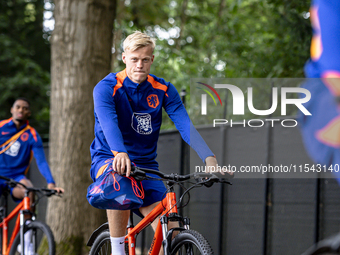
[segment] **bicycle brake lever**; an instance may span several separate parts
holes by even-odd
[[[17,184],[11,181],[8,181],[7,183],[9,187],[13,188],[17,186]]]
[[[218,182],[227,184],[232,185],[232,182],[228,181],[230,180],[222,179],[218,180],[220,181]]]
[[[202,184],[205,186],[209,188],[212,187],[215,182],[216,181],[212,181],[210,180]]]

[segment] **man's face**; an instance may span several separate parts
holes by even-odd
[[[21,122],[26,121],[31,114],[29,107],[29,105],[26,101],[22,100],[16,100],[11,109],[12,118],[17,121]]]
[[[128,77],[134,82],[139,84],[145,80],[149,74],[151,65],[153,62],[154,56],[152,53],[152,48],[151,46],[147,46],[138,49],[134,51],[126,50],[126,51],[122,53],[122,59],[123,61],[126,65],[126,72]]]

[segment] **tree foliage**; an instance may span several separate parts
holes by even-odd
[[[48,97],[50,78],[49,72],[50,66],[50,48],[48,40],[48,34],[43,31],[43,22],[44,0],[33,0],[29,1],[23,0],[9,0],[0,2],[0,106],[0,119],[10,118],[10,108],[16,97],[27,97],[31,102],[31,108],[33,115],[31,123],[40,133],[47,134],[49,127],[49,95]]]
[[[117,18],[115,24],[120,33],[115,38],[115,55],[116,59],[113,72],[124,68],[120,55],[122,51],[121,44],[123,39],[134,30],[140,30],[145,31],[157,39],[157,46],[155,52],[155,59],[151,72],[172,82],[179,90],[184,89],[188,91],[192,78],[245,78],[286,77],[303,77],[303,66],[309,56],[309,48],[311,36],[311,30],[308,13],[311,1],[266,0],[212,0],[208,1],[190,0],[162,0],[154,6],[148,2],[140,1],[120,1]],[[267,107],[269,102],[261,100],[261,98],[270,98],[271,88],[267,85],[264,89],[259,86],[253,90],[260,103],[265,102],[259,107]],[[168,128],[174,127],[165,115],[162,126]],[[157,10],[153,16],[151,7]]]
[[[264,1],[256,0],[213,0],[207,1],[189,0],[167,1],[169,0],[157,1],[156,12],[151,16],[150,2],[136,1],[120,1],[116,25],[124,36],[137,29],[145,31],[157,38],[156,61],[153,71],[175,82],[186,80],[191,77],[232,77],[236,78],[281,77],[303,77],[303,65],[308,58],[311,32],[308,13],[310,2],[306,1],[295,1],[271,0]],[[119,48],[121,44],[121,36],[116,43],[116,49],[121,52]],[[133,12],[136,8],[140,12]],[[118,55],[117,60],[121,60]]]
[[[112,71],[116,72],[124,68],[121,58],[122,42],[128,34],[136,30],[145,31],[157,39],[157,46],[155,52],[155,60],[151,72],[172,82],[178,89],[189,88],[191,78],[219,78],[303,77],[303,66],[308,58],[311,33],[309,14],[310,1],[266,0],[211,0],[207,1],[191,0],[178,0],[142,1],[120,0],[118,3],[117,16],[114,23],[114,51],[112,61]],[[49,63],[50,59],[48,39],[49,35],[42,27],[44,0],[10,0],[1,2],[0,15],[0,91],[1,119],[7,117],[11,101],[18,95],[34,99],[32,125],[37,125],[38,130],[47,133],[49,106]],[[165,127],[173,127],[165,116]],[[269,88],[266,93],[258,92],[259,96],[268,97]]]

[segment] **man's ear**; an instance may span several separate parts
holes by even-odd
[[[124,64],[126,64],[126,59],[125,52],[122,52],[122,59]]]

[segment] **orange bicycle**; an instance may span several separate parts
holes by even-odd
[[[35,220],[35,214],[30,209],[36,205],[43,196],[59,195],[56,190],[41,188],[31,188],[27,187],[23,184],[12,179],[0,176],[0,179],[3,179],[7,181],[8,186],[13,187],[17,185],[23,186],[26,190],[24,198],[7,217],[6,214],[6,206],[0,208],[0,214],[1,220],[0,224],[1,232],[0,230],[1,238],[0,240],[1,244],[1,255],[13,255],[20,254],[31,255],[42,254],[55,255],[55,243],[53,234],[48,225],[44,223]],[[8,241],[8,223],[18,214],[14,229],[8,244]],[[35,192],[37,199],[31,206],[31,201],[29,197],[29,192]],[[4,195],[6,200],[5,204],[7,204],[7,195]],[[6,191],[8,195],[9,191]]]
[[[167,185],[167,192],[165,198],[145,217],[135,226],[133,226],[132,217],[130,213],[130,218],[125,239],[126,254],[131,255],[135,255],[136,238],[139,233],[148,226],[160,215],[160,220],[157,226],[151,246],[148,253],[150,255],[158,255],[162,245],[163,247],[164,255],[180,255],[184,254],[191,255],[197,254],[210,255],[214,253],[208,241],[198,232],[190,229],[190,222],[189,218],[183,217],[178,214],[177,208],[178,204],[174,190],[174,185],[186,182],[191,179],[196,179],[195,183],[185,191],[179,200],[180,203],[184,196],[193,188],[205,186],[210,187],[216,182],[231,184],[227,177],[232,177],[227,174],[225,176],[218,173],[196,173],[187,175],[167,174],[150,169],[136,167],[131,174],[138,181],[145,179],[156,179],[146,174],[154,174],[160,177],[160,179],[165,180]],[[91,248],[89,255],[111,255],[111,250],[110,236],[107,222],[93,232],[87,243]],[[177,221],[180,227],[174,228],[168,230],[167,223],[170,221]],[[172,239],[174,230],[179,233]]]

